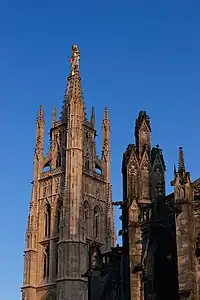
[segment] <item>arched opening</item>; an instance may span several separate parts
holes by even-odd
[[[42,171],[45,172],[51,171],[50,170],[50,162],[48,161],[44,166]]]
[[[61,154],[59,150],[58,151],[56,161],[56,168],[61,167]]]
[[[31,240],[29,232],[26,237],[26,246],[27,248],[31,248]]]
[[[49,246],[46,246],[44,250],[43,257],[43,277],[46,278],[49,276]]]
[[[102,170],[99,165],[95,164],[95,172],[100,175],[102,175]]]
[[[165,300],[170,299],[178,299],[178,274],[177,270],[176,251],[176,243],[171,233],[164,227],[160,227],[154,230],[154,235],[156,239],[157,247],[155,253],[155,267],[154,265],[155,278],[156,300],[161,299]]]
[[[94,231],[94,235],[97,239],[99,237],[100,233],[100,212],[99,207],[96,206],[94,210],[94,227],[93,225]]]
[[[47,203],[45,208],[44,215],[44,222],[45,236],[48,237],[50,236],[50,232],[51,220],[51,208],[49,203]]]
[[[89,205],[85,200],[84,205],[84,227],[86,236],[88,236],[89,232]]]
[[[145,199],[149,198],[150,192],[149,188],[150,186],[149,175],[149,171],[147,167],[145,166],[142,171],[141,174],[142,172],[142,197]]]

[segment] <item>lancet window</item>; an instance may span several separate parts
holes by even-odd
[[[100,211],[98,207],[95,207],[94,212],[94,235],[97,239],[99,237],[100,231]]]
[[[59,149],[58,151],[56,161],[56,167],[60,167],[61,165],[61,155]]]
[[[44,217],[45,232],[45,236],[49,236],[50,234],[51,218],[51,208],[49,203],[47,203],[45,208]]]
[[[43,277],[46,278],[49,276],[49,246],[47,246],[44,251],[43,258]]]
[[[84,205],[84,224],[86,236],[88,235],[89,231],[89,206],[87,202],[85,202]]]

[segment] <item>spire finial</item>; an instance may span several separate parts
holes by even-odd
[[[44,119],[44,110],[42,105],[40,105],[38,112],[38,119],[37,117],[38,121],[40,119]]]
[[[61,118],[62,122],[65,123],[67,122],[68,109],[69,109],[68,105],[73,101],[77,100],[81,102],[84,109],[83,92],[82,94],[81,81],[79,69],[80,53],[80,52],[77,46],[78,45],[73,45],[72,48],[72,55],[70,59],[71,67],[70,73],[67,79],[67,81],[64,98],[63,109],[62,107]]]
[[[80,52],[77,45],[72,45],[72,55],[70,59],[71,65],[71,75],[74,75],[76,70],[79,71],[79,66],[80,56]]]
[[[179,147],[179,156],[178,169],[179,173],[183,174],[185,171],[184,156],[183,152],[183,148],[181,147]]]
[[[91,120],[90,121],[93,126],[95,125],[95,111],[94,107],[92,107],[91,118]]]
[[[109,120],[108,109],[109,108],[105,107],[104,112],[104,120]]]

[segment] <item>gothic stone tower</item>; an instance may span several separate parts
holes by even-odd
[[[100,244],[102,251],[108,251],[114,244],[114,221],[111,195],[110,172],[110,123],[107,109],[105,109],[102,127],[102,157],[100,158],[96,155],[95,140],[96,132],[95,127],[95,116],[93,108],[90,122],[85,116],[79,68],[80,54],[78,47],[74,45],[72,49],[71,68],[67,83],[63,107],[60,120],[56,121],[56,109],[53,110],[52,121],[52,127],[50,131],[50,145],[49,152],[44,156],[44,113],[42,105],[39,110],[36,126],[36,144],[34,156],[34,170],[33,185],[26,237],[26,246],[24,257],[24,280],[22,290],[22,300],[82,300],[87,299],[87,280],[81,276],[88,269],[88,241],[94,241]]]
[[[127,240],[123,240],[123,245],[128,244],[128,246],[127,265],[130,266],[130,300],[143,300],[143,288],[141,282],[140,273],[133,273],[134,266],[135,266],[141,262],[142,246],[142,241],[140,225],[140,217],[141,207],[145,206],[155,199],[157,195],[165,195],[165,166],[161,150],[157,147],[151,149],[151,130],[149,117],[147,116],[146,112],[141,111],[136,121],[135,130],[135,140],[136,144],[129,144],[123,156],[122,170],[123,178],[123,201],[128,205],[128,235]],[[126,234],[122,237],[125,239]],[[148,274],[149,278],[152,274]]]
[[[200,300],[200,268],[199,259],[200,255],[199,251],[200,247],[200,204],[199,197],[200,179],[192,183],[190,179],[190,173],[186,171],[182,149],[180,146],[179,151],[179,159],[178,170],[174,169],[174,180],[171,182],[174,187],[174,199],[173,199],[179,210],[176,219],[176,231],[177,249],[178,261],[179,283],[179,287],[180,299],[186,299],[196,300]]]

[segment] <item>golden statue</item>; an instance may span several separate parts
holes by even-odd
[[[74,75],[75,74],[75,70],[79,70],[79,64],[80,56],[80,52],[77,45],[72,45],[72,55],[70,60],[71,64],[71,75]]]

